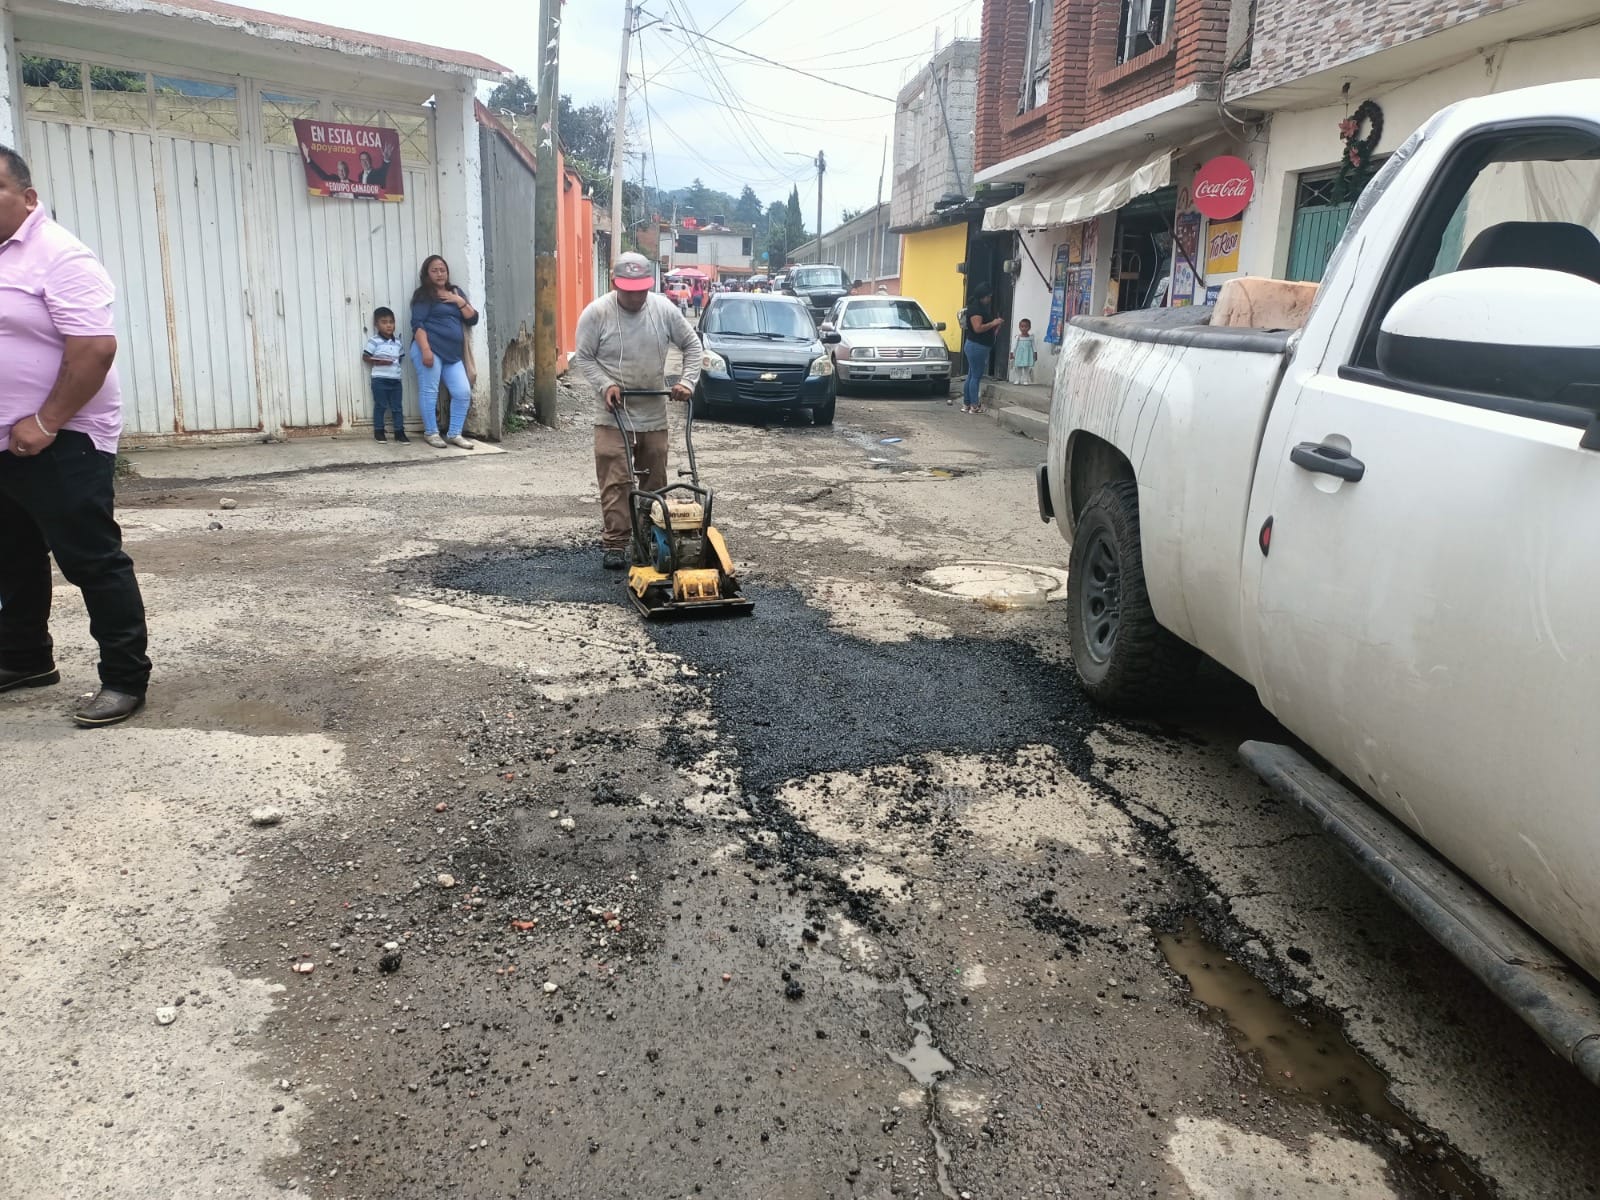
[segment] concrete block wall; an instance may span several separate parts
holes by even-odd
[[[1249,68],[1229,75],[1228,95],[1239,96],[1326,70],[1478,18],[1539,0],[1441,0],[1437,3],[1424,3],[1419,0],[1258,0]]]
[[[933,214],[933,204],[948,194],[970,195],[973,185],[973,155],[979,91],[979,57],[977,40],[966,39],[951,43],[897,95],[891,220],[894,225],[912,224]],[[957,156],[954,164],[935,87],[937,78],[944,80],[945,104]]]
[[[1042,146],[1195,84],[1219,79],[1228,41],[1231,0],[1176,0],[1163,43],[1127,63],[1116,63],[1121,0],[1055,0],[1048,103],[1019,115],[1016,110],[1027,49],[1028,0],[985,0],[980,45],[977,163],[980,170]]]

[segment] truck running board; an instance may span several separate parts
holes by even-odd
[[[1253,741],[1242,744],[1239,756],[1278,794],[1302,806],[1354,859],[1357,864],[1475,976],[1531,1026],[1556,1054],[1573,1065],[1592,1084],[1600,1085],[1600,998],[1582,973],[1482,891],[1368,801],[1349,790],[1288,746]]]

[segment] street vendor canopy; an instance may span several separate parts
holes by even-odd
[[[1039,229],[1075,224],[1119,209],[1134,199],[1170,185],[1173,150],[1165,149],[1142,159],[1120,161],[1090,170],[1076,177],[1030,189],[1014,199],[987,209],[982,227],[987,231]]]

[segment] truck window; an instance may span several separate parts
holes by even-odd
[[[1463,143],[1441,168],[1397,251],[1367,317],[1352,366],[1363,371],[1375,371],[1377,334],[1383,317],[1398,298],[1424,280],[1455,271],[1489,267],[1523,266],[1571,272],[1600,283],[1600,128],[1519,127],[1492,131]]]

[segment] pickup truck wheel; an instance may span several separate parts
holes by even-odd
[[[1103,706],[1129,712],[1146,711],[1169,702],[1180,692],[1195,668],[1199,653],[1161,627],[1151,609],[1143,575],[1136,483],[1122,481],[1101,486],[1091,497],[1078,517],[1068,575],[1069,636],[1075,668],[1086,693]]]

